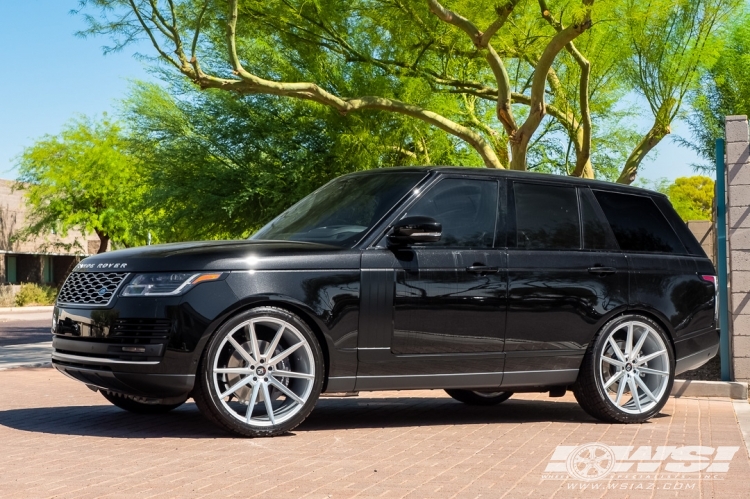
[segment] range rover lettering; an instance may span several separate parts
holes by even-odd
[[[400,168],[355,173],[335,179],[285,211],[247,240],[180,243],[125,249],[88,257],[75,268],[61,288],[53,314],[53,364],[59,371],[95,389],[116,406],[135,412],[158,413],[174,409],[191,397],[208,420],[233,433],[246,436],[273,436],[292,430],[310,414],[321,393],[382,390],[445,389],[450,396],[466,404],[491,405],[501,403],[517,392],[545,392],[558,397],[571,390],[586,413],[606,422],[641,423],[658,413],[668,398],[675,375],[702,365],[718,353],[715,267],[663,194],[602,182],[537,174],[464,168]]]

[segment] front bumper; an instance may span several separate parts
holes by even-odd
[[[61,373],[90,386],[136,396],[152,398],[167,398],[185,396],[192,390],[203,345],[221,319],[219,310],[231,302],[226,293],[226,283],[218,282],[204,284],[182,296],[166,297],[117,297],[109,307],[59,306],[54,308],[52,325],[53,343],[52,363]],[[216,303],[216,296],[223,298],[222,303]]]

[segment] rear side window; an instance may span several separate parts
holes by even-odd
[[[685,253],[685,248],[666,219],[650,197],[599,191],[594,191],[595,196],[608,220],[620,247],[624,251],[672,253]]]
[[[577,197],[575,188],[542,184],[520,183],[514,183],[514,197],[516,220],[516,247],[520,249],[534,249],[557,250],[580,249],[580,228]]]
[[[617,250],[618,246],[614,235],[609,225],[594,196],[588,188],[579,189],[579,193],[583,233],[583,245],[584,249],[597,250]]]

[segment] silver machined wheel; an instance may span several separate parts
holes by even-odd
[[[661,336],[647,323],[635,320],[621,323],[608,334],[605,345],[599,358],[597,382],[617,409],[625,413],[634,415],[648,413],[662,400],[670,383],[670,359],[667,346]]]
[[[292,324],[276,317],[262,316],[247,320],[234,327],[222,340],[211,363],[210,379],[216,398],[230,415],[242,423],[257,428],[281,425],[299,413],[309,398],[315,381],[315,364],[312,349],[304,335]]]

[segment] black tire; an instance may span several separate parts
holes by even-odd
[[[514,394],[511,392],[494,392],[478,390],[452,389],[446,389],[445,392],[453,398],[468,405],[481,406],[493,406],[501,403],[509,399]]]
[[[595,418],[608,423],[642,423],[660,412],[670,395],[675,375],[675,359],[672,344],[669,337],[657,323],[647,317],[636,314],[627,314],[616,318],[605,324],[597,335],[590,343],[583,360],[577,380],[571,388],[578,403],[587,413]],[[637,414],[626,412],[611,399],[610,395],[616,389],[604,387],[604,375],[601,371],[605,368],[600,366],[600,359],[606,349],[612,349],[608,344],[608,340],[611,334],[621,334],[628,322],[635,322],[645,324],[660,338],[668,357],[662,372],[668,374],[662,395],[653,395],[656,400],[649,409]],[[637,368],[651,367],[648,362],[646,365],[632,368],[634,373],[638,373]]]
[[[184,404],[185,400],[178,403],[165,404],[159,403],[148,403],[140,402],[128,396],[113,392],[101,390],[101,394],[110,402],[114,405],[122,409],[133,413],[142,414],[164,414]]]
[[[325,373],[325,369],[322,351],[317,339],[307,324],[300,318],[287,310],[275,307],[263,306],[243,312],[231,318],[218,329],[210,339],[202,355],[198,370],[196,383],[192,395],[198,408],[207,419],[221,428],[236,435],[247,437],[269,437],[283,434],[292,430],[304,421],[314,408],[321,392]],[[219,397],[215,389],[213,365],[217,355],[222,356],[222,342],[239,326],[252,319],[259,319],[265,317],[283,321],[291,325],[302,335],[309,346],[314,367],[314,379],[310,380],[312,385],[306,400],[291,418],[276,425],[270,422],[268,426],[257,426],[239,420]]]

